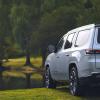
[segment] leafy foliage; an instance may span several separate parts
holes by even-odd
[[[30,51],[31,45],[30,47],[31,42],[31,38],[32,34],[35,30],[36,26],[37,28],[38,19],[37,21],[38,17],[38,15],[37,11],[39,11],[28,4],[20,3],[22,4],[16,5],[14,4],[12,8],[11,9],[11,19],[12,21],[13,29],[12,29],[14,34],[17,41],[20,45],[20,46],[26,53],[26,59],[27,57],[26,62],[26,64],[30,64]],[[36,5],[36,2],[35,3]]]
[[[44,55],[45,55],[47,46],[50,44],[54,44],[55,45],[61,36],[71,29],[75,28],[75,27],[87,24],[94,23],[100,23],[100,7],[99,5],[100,1],[98,0],[61,0],[14,0],[0,0],[0,53],[0,59],[4,59],[5,55],[13,55],[15,51],[17,53],[19,53],[19,51],[23,52],[23,54],[26,54],[26,59],[28,56],[28,58],[36,53],[41,52],[43,56]]]
[[[53,44],[57,42],[57,41],[62,35],[66,33],[66,31],[70,30],[70,29],[75,27],[77,22],[76,23],[77,10],[76,12],[75,8],[68,7],[64,6],[65,7],[61,7],[55,10],[51,13],[49,13],[51,14],[47,13],[42,17],[40,24],[40,29],[41,33],[40,36],[42,42],[43,42],[42,46],[43,44],[47,44],[46,46],[50,44],[48,43],[53,43]],[[49,35],[46,35],[47,34]]]

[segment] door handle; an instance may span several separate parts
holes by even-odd
[[[69,56],[69,54],[66,54],[64,55]]]
[[[61,58],[58,56],[56,56],[56,58]]]

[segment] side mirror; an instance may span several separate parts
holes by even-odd
[[[49,45],[48,48],[49,53],[51,53],[55,52],[55,46],[51,45]]]
[[[79,46],[75,44],[74,46],[77,47]]]

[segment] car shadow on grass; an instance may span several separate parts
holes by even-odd
[[[82,97],[87,100],[100,100],[100,86],[90,86],[92,87],[88,87],[84,88],[84,93]]]
[[[79,97],[83,100],[100,100],[100,86],[92,86],[90,87],[84,87],[84,91],[82,95],[80,96]],[[63,86],[65,87],[58,87],[57,90],[60,91],[61,91],[70,95],[71,95],[69,91],[69,87],[67,86]]]

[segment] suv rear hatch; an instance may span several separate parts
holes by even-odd
[[[95,65],[97,69],[100,69],[100,27],[97,27],[95,33],[96,31],[94,39],[94,50],[93,51],[95,55],[95,60],[96,64],[95,62],[96,65]]]

